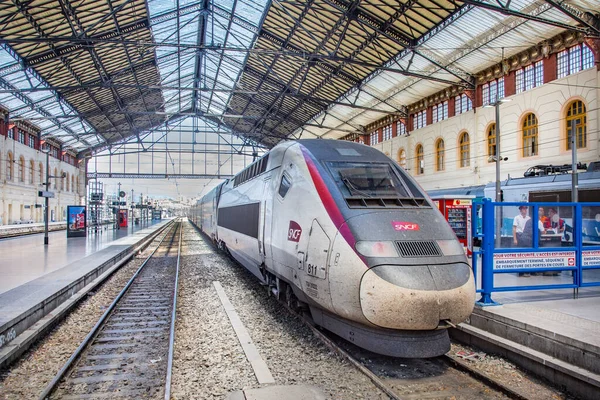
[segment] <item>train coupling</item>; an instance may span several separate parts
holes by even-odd
[[[437,329],[441,329],[456,328],[456,325],[451,322],[451,321],[447,319],[442,319],[444,320],[440,320]]]

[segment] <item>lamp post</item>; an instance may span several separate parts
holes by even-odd
[[[502,199],[501,192],[500,169],[500,112],[499,107],[501,103],[498,98],[494,104],[495,110],[495,116],[496,124],[495,128],[496,142],[495,163],[496,185],[495,202],[500,203]],[[501,220],[502,216],[500,207],[496,206],[495,213],[496,217],[495,232],[496,241],[495,239],[496,248],[500,248],[501,244]]]
[[[130,202],[131,206],[131,219],[132,233],[134,230],[134,224],[135,220],[134,215],[134,189],[132,189],[131,192],[131,198]]]
[[[496,180],[495,185],[495,202],[499,204],[502,200],[500,173],[500,163],[503,159],[500,153],[501,144],[500,135],[500,104],[510,101],[510,99],[499,99],[497,96],[496,101],[485,106],[486,108],[495,107],[495,155],[490,157],[495,161],[495,176]],[[501,217],[502,219],[501,207],[497,205],[495,208],[495,217],[496,221],[495,226],[495,247],[499,248],[501,244]]]
[[[573,121],[570,144],[571,144],[572,156],[572,174],[571,179],[572,193],[572,197],[571,201],[574,203],[578,202],[578,176],[577,163],[576,140],[576,136],[578,129],[580,126],[579,120],[578,122]]]
[[[49,198],[47,195],[45,198],[44,227],[45,225],[44,232],[44,245],[48,245],[49,243],[48,229],[49,225]],[[42,146],[41,151],[46,154],[46,168],[45,187],[45,191],[48,192],[50,183],[49,181],[50,177],[49,170],[49,159],[50,147],[47,145],[43,147]]]

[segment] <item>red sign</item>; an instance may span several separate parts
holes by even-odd
[[[420,229],[418,224],[410,222],[400,221],[392,221],[393,228],[397,231],[402,231],[406,230],[417,231]]]
[[[295,242],[299,242],[301,236],[302,230],[302,229],[298,223],[294,221],[290,221],[288,232],[288,240],[291,241]]]

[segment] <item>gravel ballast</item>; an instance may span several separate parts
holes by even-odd
[[[250,273],[220,253],[215,253],[215,249],[188,224],[184,234],[184,245],[181,272],[172,393],[172,399],[221,399],[234,391],[260,387],[237,339],[213,286],[213,281],[219,281],[275,379],[277,385],[309,384],[318,386],[330,399],[388,399],[366,377],[323,345],[302,322],[291,316],[287,310],[274,299],[267,296],[266,291]]]
[[[225,399],[230,392],[260,387],[215,290],[214,282],[220,282],[226,294],[275,380],[275,385],[315,385],[330,399],[388,399],[386,395],[375,386],[368,378],[317,339],[307,326],[273,298],[267,295],[266,290],[253,275],[214,248],[189,222],[185,222],[184,227],[179,287],[171,395],[171,399]],[[35,399],[59,370],[141,263],[141,259],[137,258],[117,272],[91,296],[86,300],[42,341],[25,354],[23,358],[0,376],[0,399]],[[496,379],[526,389],[535,381],[504,360],[478,352],[465,346],[453,345],[451,354],[462,357],[476,368],[485,371]],[[565,399],[564,395],[536,381],[530,390],[524,390],[530,398]]]

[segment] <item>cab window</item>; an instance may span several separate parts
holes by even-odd
[[[278,192],[283,199],[286,195],[288,191],[291,186],[291,182],[289,178],[288,178],[286,174],[283,174],[281,180]]]
[[[337,162],[330,162],[328,165],[337,185],[345,196],[360,197],[366,198],[373,197],[396,197],[403,198],[424,197],[413,185],[408,185],[389,164],[381,163]]]

